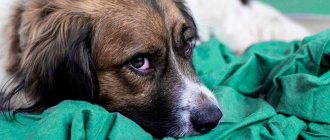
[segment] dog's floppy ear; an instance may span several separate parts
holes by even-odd
[[[35,17],[20,27],[20,47],[24,50],[18,71],[16,72],[14,81],[18,81],[18,84],[8,95],[5,100],[13,102],[21,102],[19,101],[14,101],[18,94],[24,94],[23,97],[32,98],[37,101],[30,104],[29,108],[19,108],[18,111],[26,111],[31,112],[52,106],[64,100],[82,100],[92,102],[97,98],[98,92],[98,81],[96,72],[96,68],[93,61],[93,51],[94,45],[93,40],[93,25],[88,17],[81,14],[75,14],[67,12],[69,13],[52,14],[54,15],[42,19]]]

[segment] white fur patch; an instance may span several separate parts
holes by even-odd
[[[193,110],[192,109],[201,105],[199,101],[201,97],[200,94],[204,94],[208,101],[204,101],[204,103],[208,103],[219,107],[218,103],[215,97],[210,90],[205,87],[205,86],[192,81],[185,78],[185,87],[180,100],[180,106],[186,109],[181,114],[182,121],[188,126],[186,127],[185,128],[185,133],[189,133],[189,125],[191,125],[190,119],[191,121],[191,115],[189,111]]]
[[[191,116],[190,111],[195,108],[201,105],[201,94],[205,94],[202,96],[206,97],[204,102],[203,100],[202,103],[207,103],[211,105],[214,105],[219,107],[218,103],[215,97],[210,90],[200,83],[192,81],[185,75],[183,73],[175,57],[173,50],[170,50],[170,54],[172,58],[175,69],[176,69],[181,80],[183,80],[184,85],[184,89],[182,89],[181,94],[179,101],[180,101],[179,106],[181,108],[183,108],[179,114],[182,121],[184,125],[183,129],[185,129],[181,132],[181,136],[183,136],[190,133],[193,133],[191,129]]]
[[[0,86],[2,87],[3,84],[5,84],[5,82],[9,80],[9,76],[7,72],[6,73],[6,68],[8,64],[8,60],[9,48],[9,42],[7,41],[8,37],[8,35],[6,31],[6,27],[9,23],[11,15],[12,16],[14,9],[15,6],[13,6],[19,2],[19,0],[1,0],[0,3],[0,32],[3,34],[0,34]]]
[[[0,34],[0,87],[4,87],[2,86],[9,80],[9,76],[7,72],[6,73],[6,68],[8,64],[8,59],[9,49],[8,42],[6,42],[6,40],[8,37],[5,31],[7,29],[5,28],[8,23],[10,18],[11,12],[9,12],[12,7],[12,5],[17,1],[13,0],[1,0],[0,5],[0,31],[4,34]]]

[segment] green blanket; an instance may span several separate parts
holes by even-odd
[[[330,139],[330,74],[329,70],[330,66],[330,30],[318,35],[306,38],[302,43],[298,41],[289,43],[279,42],[271,42],[259,44],[252,47],[242,57],[237,57],[227,48],[216,40],[212,40],[202,45],[196,49],[194,60],[197,73],[208,87],[213,90],[222,108],[224,115],[222,122],[216,129],[205,135],[184,138],[188,139],[240,139],[276,139],[291,140],[300,138],[309,139]],[[4,116],[0,116],[0,139],[95,139],[153,139],[151,135],[143,131],[137,124],[117,113],[109,113],[102,108],[98,106],[83,102],[71,101],[65,101],[57,106],[49,109],[40,115],[33,115],[19,114],[16,121],[8,121]]]

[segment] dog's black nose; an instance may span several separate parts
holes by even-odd
[[[219,122],[223,115],[219,108],[215,106],[211,106],[213,107],[209,107],[200,109],[193,110],[191,116],[192,122],[196,131],[200,132],[201,133],[206,133],[208,132],[217,126]]]

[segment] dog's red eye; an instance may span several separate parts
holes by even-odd
[[[150,62],[149,62],[148,58],[144,57],[137,57],[133,59],[132,59],[130,63],[134,70],[138,72],[140,74],[147,74],[155,69],[152,68],[152,66]]]

